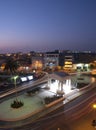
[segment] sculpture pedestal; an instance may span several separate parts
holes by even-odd
[[[46,89],[48,89],[49,91],[50,87],[51,86],[46,85],[45,88]]]
[[[57,89],[57,94],[60,95],[64,95],[64,91],[58,90]]]

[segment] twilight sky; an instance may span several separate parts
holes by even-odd
[[[89,50],[96,51],[96,0],[0,0],[0,53],[11,52],[16,52],[20,51],[24,52],[31,51],[50,51],[58,49],[63,50]]]

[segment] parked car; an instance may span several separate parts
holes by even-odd
[[[93,120],[92,122],[92,126],[96,127],[96,120]]]

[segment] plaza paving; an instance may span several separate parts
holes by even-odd
[[[20,120],[30,116],[41,110],[45,107],[44,102],[44,97],[48,96],[46,97],[52,96],[57,94],[58,84],[59,83],[55,82],[50,85],[50,89],[46,88],[48,89],[44,89],[44,88],[39,91],[39,92],[34,95],[29,96],[27,93],[21,94],[23,95],[18,96],[18,100],[24,102],[24,106],[20,108],[16,109],[10,107],[12,106],[10,106],[13,101],[14,101],[15,97],[13,98],[9,98],[11,99],[6,100],[0,104],[0,120],[11,121]],[[67,83],[67,88],[66,86],[65,83],[63,87],[66,88],[66,91],[64,90],[65,91],[66,94],[73,91],[72,89],[71,91],[71,87],[69,83],[69,87]],[[41,87],[45,87],[45,88],[47,87],[43,86]]]
[[[27,117],[32,115],[33,114],[34,114],[44,108],[43,98],[47,96],[45,95],[50,96],[54,95],[54,93],[44,90],[45,91],[41,90],[40,92],[36,94],[31,96],[27,95],[27,93],[21,94],[23,95],[18,96],[18,100],[22,101],[23,103],[24,101],[24,106],[20,108],[17,109],[11,108],[10,104],[12,103],[15,98],[10,99],[5,101],[0,104],[0,120],[4,120],[8,121],[19,120]]]
[[[42,89],[37,93],[36,94],[31,96],[27,95],[27,93],[21,94],[23,95],[18,96],[18,100],[22,101],[23,103],[24,101],[24,106],[18,109],[15,109],[11,108],[10,104],[12,103],[15,98],[13,98],[6,100],[0,104],[0,120],[11,121],[20,120],[30,116],[38,112],[44,108],[45,107],[43,98],[47,96],[52,96],[56,94],[58,87],[57,81],[55,82],[50,85],[50,89],[49,90],[43,89]],[[66,97],[70,98],[70,100],[74,98],[80,94],[78,91],[78,94],[76,89],[72,90],[71,91],[72,84],[71,86],[70,80],[65,83],[67,84],[63,84],[63,87],[65,94]],[[86,80],[85,80],[86,82],[90,80],[89,79],[88,76]],[[75,78],[73,78],[74,82],[75,84]],[[64,101],[64,102],[68,102],[66,101],[68,100]],[[42,88],[44,88],[43,85]]]

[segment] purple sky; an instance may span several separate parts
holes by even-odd
[[[0,53],[11,52],[16,52],[20,51],[24,52],[29,51],[51,51],[56,49],[67,50],[89,50],[96,51],[96,0],[0,0]]]

